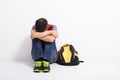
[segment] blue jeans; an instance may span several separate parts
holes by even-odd
[[[51,63],[54,63],[56,61],[57,57],[57,52],[55,40],[54,42],[44,42],[44,43],[43,45],[43,41],[42,41],[38,39],[33,39],[32,42],[32,52],[31,50],[32,57],[34,61],[40,58],[46,59],[47,60]],[[44,50],[43,48],[44,46]]]

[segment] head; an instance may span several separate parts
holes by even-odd
[[[37,32],[42,32],[46,30],[48,23],[46,19],[45,18],[41,18],[37,20],[36,19],[35,27]]]

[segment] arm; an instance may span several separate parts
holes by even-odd
[[[52,42],[56,39],[55,38],[53,35],[49,35],[41,38],[40,39],[46,42]]]
[[[55,40],[58,36],[58,34],[57,30],[53,30],[52,33],[52,34],[55,38]]]
[[[48,42],[53,42],[58,36],[58,34],[56,30],[52,30],[51,32],[53,32],[51,34],[41,38],[41,40]]]
[[[32,40],[34,38],[39,38],[44,37],[50,34],[52,34],[52,32],[50,31],[38,32],[37,33],[35,29],[34,28],[31,32],[31,36]]]
[[[52,42],[56,39],[54,38],[57,38],[58,34],[57,35],[57,31],[52,31],[54,30],[50,31],[38,32],[37,33],[35,29],[34,28],[31,32],[31,37],[32,39],[37,38],[44,41],[48,42]]]

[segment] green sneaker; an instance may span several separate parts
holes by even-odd
[[[42,61],[35,61],[34,72],[36,72],[37,73],[42,71]]]
[[[47,61],[43,61],[43,72],[50,72],[50,63]]]

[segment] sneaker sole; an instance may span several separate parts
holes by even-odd
[[[34,72],[38,73],[44,71],[42,70],[34,70]]]
[[[42,71],[46,73],[49,72],[51,71],[47,69],[46,69]]]

